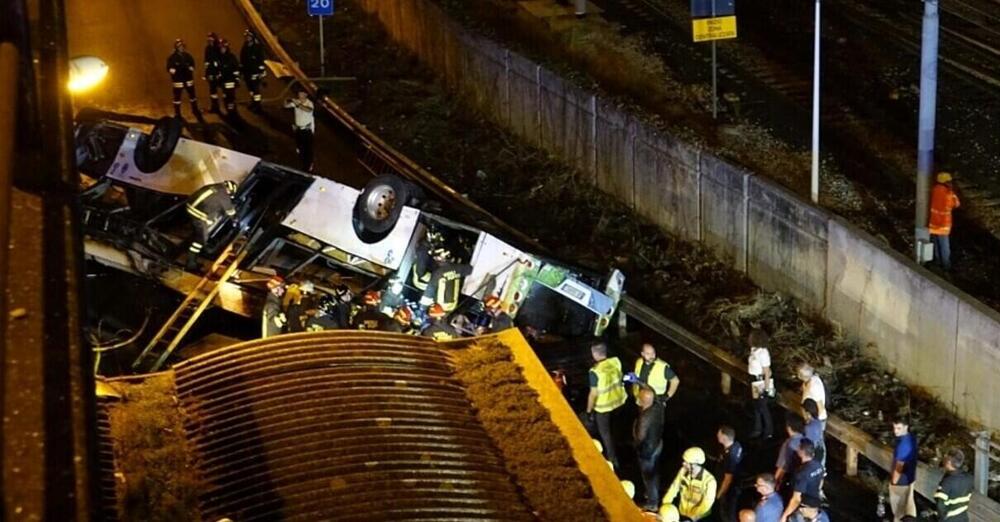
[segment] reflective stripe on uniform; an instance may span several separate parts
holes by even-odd
[[[656,396],[662,396],[667,392],[668,382],[665,378],[665,369],[670,367],[667,363],[661,359],[657,358],[654,361],[648,375],[646,384],[653,389]],[[636,362],[634,372],[637,376],[640,375],[644,360],[640,357]],[[638,398],[639,390],[642,388],[636,384],[633,388],[633,395]]]
[[[223,87],[227,89],[231,89],[235,88],[235,82],[225,82],[223,85]]]
[[[261,101],[262,99],[262,95],[260,94],[256,94],[253,96],[253,100],[256,101]]]
[[[202,250],[203,246],[203,245],[197,242],[192,242],[189,248],[189,251],[193,253],[198,253]]]
[[[968,509],[968,505],[966,505],[961,507],[954,510],[952,510],[946,513],[946,518],[948,518],[956,516],[961,514],[967,511]]]
[[[184,82],[173,82],[173,84],[172,84],[174,88],[178,88],[179,89],[184,87]]]
[[[598,380],[595,390],[597,394],[594,410],[600,413],[610,412],[622,405],[626,399],[625,389],[622,380],[621,362],[616,356],[601,361],[593,367],[593,371],[597,374]]]
[[[186,83],[185,81],[185,86],[188,87],[192,87],[194,84],[194,82],[192,81],[187,81]]]

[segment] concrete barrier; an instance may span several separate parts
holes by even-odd
[[[926,389],[968,421],[1000,430],[1000,402],[990,400],[1000,389],[995,377],[1000,371],[1000,315],[864,233],[775,184],[694,147],[682,143],[649,126],[614,103],[576,87],[532,61],[462,29],[429,0],[359,0],[365,10],[378,16],[391,36],[414,53],[499,123],[575,166],[596,185],[668,231],[705,244],[764,289],[790,294],[820,315],[842,326],[845,333],[862,343],[868,352],[911,384]]]

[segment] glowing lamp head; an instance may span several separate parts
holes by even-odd
[[[102,81],[106,77],[109,67],[104,61],[97,57],[93,56],[80,56],[70,60],[70,71],[68,87],[71,92],[82,92],[91,89]]]

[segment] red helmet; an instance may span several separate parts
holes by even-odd
[[[381,299],[379,292],[374,290],[370,290],[365,293],[363,297],[363,303],[366,305],[375,306],[379,304]]]
[[[285,284],[284,279],[280,276],[276,275],[269,279],[267,283],[267,289],[272,290]]]
[[[490,295],[484,298],[483,303],[486,308],[492,310],[498,310],[501,306],[501,301],[499,297],[495,295]]]
[[[394,315],[394,319],[403,324],[408,324],[412,322],[412,313],[410,309],[406,306],[400,306],[396,311]]]
[[[437,319],[445,317],[446,313],[442,306],[438,303],[434,303],[429,307],[428,312],[428,316],[432,318]]]

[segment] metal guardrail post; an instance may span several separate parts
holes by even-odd
[[[991,448],[990,441],[990,433],[986,431],[972,433],[977,437],[974,446],[975,453],[974,464],[974,486],[976,491],[981,494],[986,495],[988,490],[988,486],[990,473],[990,452]]]

